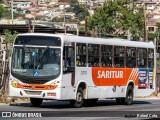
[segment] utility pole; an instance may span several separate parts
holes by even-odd
[[[146,18],[145,5],[145,1],[144,3],[143,9],[144,11],[144,42],[148,42],[147,34],[146,23]]]
[[[79,36],[79,26],[77,22],[77,36]]]
[[[130,0],[130,4],[129,2],[130,6],[129,4],[131,10],[133,10],[134,6],[134,1],[132,0]]]
[[[29,18],[28,20],[28,31],[30,34],[31,30],[30,25],[31,25],[30,22],[31,24],[31,20]]]
[[[92,36],[94,37],[98,37],[98,33],[97,26],[94,26],[92,29]]]
[[[86,16],[85,21],[85,36],[87,36],[87,21],[88,23],[87,19],[88,20]]]
[[[66,34],[66,23],[65,10],[65,6],[63,12],[64,10],[64,34]]]
[[[99,26],[98,29],[98,37],[101,38],[101,33],[102,35],[101,30],[101,26]]]
[[[157,53],[159,53],[159,49],[158,51],[159,45],[159,33],[158,31],[158,36],[156,40],[157,49]]]
[[[36,13],[37,4],[37,0],[33,0],[35,1],[34,12],[34,18],[32,31],[34,34],[35,29],[35,25]]]
[[[14,20],[13,15],[13,2],[15,1],[12,0],[11,3],[11,11],[12,21],[12,25],[14,23],[13,18]]]

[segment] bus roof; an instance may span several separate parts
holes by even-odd
[[[28,36],[32,35],[39,36],[52,36],[61,37],[62,39],[62,41],[67,42],[85,43],[92,44],[99,44],[110,45],[123,46],[134,47],[149,48],[155,48],[154,44],[152,43],[154,42],[146,42],[134,41],[130,41],[126,39],[114,38],[101,38],[87,37],[72,35],[56,34],[40,33],[27,33],[23,34],[19,34],[18,36]]]
[[[110,45],[123,46],[135,47],[148,48],[153,48],[155,47],[153,43],[154,42],[146,42],[134,41],[130,41],[126,39],[114,38],[97,38],[89,37],[73,36],[69,36],[65,35],[64,37],[64,41],[72,42],[83,43],[98,44]]]

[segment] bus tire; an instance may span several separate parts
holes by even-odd
[[[83,89],[80,87],[79,87],[76,94],[76,100],[71,100],[70,102],[71,106],[77,108],[81,108],[83,104],[84,100],[83,99]]]
[[[43,99],[37,98],[30,98],[30,99],[32,106],[37,107],[41,106],[41,105],[43,101]]]
[[[130,84],[127,88],[126,97],[124,103],[126,105],[132,105],[133,99],[133,88]]]

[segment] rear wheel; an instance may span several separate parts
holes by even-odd
[[[32,106],[37,107],[38,107],[42,104],[43,100],[44,99],[36,98],[30,98],[30,99]]]
[[[133,87],[129,85],[127,88],[126,97],[124,103],[127,105],[131,105],[133,101]]]
[[[76,100],[71,100],[70,103],[72,107],[78,108],[82,107],[84,101],[83,98],[83,90],[80,86],[77,91],[76,98]]]

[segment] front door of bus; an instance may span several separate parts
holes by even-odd
[[[69,99],[73,98],[74,94],[73,89],[74,89],[75,81],[75,43],[71,43],[69,44],[65,44],[65,46],[63,48],[63,74],[62,87],[63,87],[62,91],[62,95],[65,99],[69,98]]]

